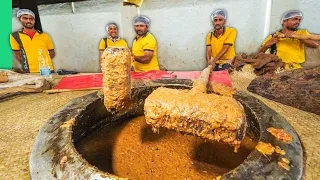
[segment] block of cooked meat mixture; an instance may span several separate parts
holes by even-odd
[[[225,142],[235,147],[235,153],[240,146],[241,141],[244,137],[238,138],[239,135],[245,133],[246,124],[245,123],[245,115],[244,110],[241,104],[231,97],[221,96],[213,94],[206,94],[206,90],[202,88],[201,82],[195,82],[192,90],[184,90],[172,89],[161,87],[152,92],[146,99],[144,107],[146,122],[151,125],[154,131],[158,131],[159,127],[163,127],[176,130],[182,132],[193,134],[207,139]]]
[[[103,74],[103,84],[104,100],[104,104],[107,110],[113,112],[121,111],[125,107],[128,102],[130,98],[131,92],[131,80],[130,75],[131,61],[131,57],[130,50],[125,47],[113,47],[111,48],[107,48],[104,52],[102,56],[102,62],[101,67]]]
[[[8,82],[8,76],[6,72],[2,71],[0,71],[0,83]]]

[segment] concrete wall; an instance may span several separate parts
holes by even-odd
[[[265,37],[266,31],[271,33],[281,28],[280,19],[283,13],[288,10],[295,9],[299,9],[304,12],[305,18],[300,26],[306,28],[312,32],[319,32],[319,28],[320,24],[314,22],[319,22],[320,14],[318,11],[320,5],[318,0],[283,0],[279,1],[273,0],[271,12],[271,21],[270,28],[266,24],[267,4],[269,0],[167,0],[145,0],[143,5],[140,9],[141,14],[147,15],[151,20],[150,32],[155,36],[158,42],[158,53],[160,63],[169,70],[200,70],[206,66],[205,53],[205,37],[212,27],[210,20],[210,15],[216,8],[222,8],[228,10],[228,25],[237,29],[238,33],[236,41],[236,49],[237,53],[242,52],[250,53],[256,51]],[[54,64],[56,71],[60,68],[85,72],[95,72],[99,71],[98,57],[98,44],[101,38],[106,36],[105,26],[107,22],[114,21],[120,24],[120,33],[127,41],[130,47],[134,36],[133,26],[131,24],[131,20],[138,12],[134,9],[122,6],[122,1],[118,0],[107,1],[103,0],[94,0],[82,2],[75,2],[75,11],[73,14],[70,3],[39,6],[39,11],[43,28],[52,38],[54,43],[57,55],[54,59]],[[16,9],[13,9],[13,31],[17,30],[22,27],[15,17]]]

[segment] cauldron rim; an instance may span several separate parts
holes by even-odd
[[[84,96],[76,98],[67,104],[50,118],[40,129],[36,138],[30,157],[29,165],[30,169],[30,175],[32,179],[57,179],[74,177],[77,179],[85,178],[86,179],[122,179],[119,177],[102,171],[88,163],[77,151],[74,145],[72,136],[74,128],[60,128],[63,123],[73,118],[77,119],[77,116],[89,105],[94,102],[101,101],[101,97],[95,92]],[[245,92],[238,91],[235,98],[251,111],[258,117],[257,119],[260,128],[265,130],[260,132],[260,137],[259,141],[267,142],[281,147],[281,149],[285,149],[287,154],[286,156],[294,165],[291,171],[287,171],[278,166],[276,157],[266,157],[260,153],[255,149],[251,152],[244,162],[236,168],[222,176],[223,179],[248,179],[271,176],[274,177],[288,177],[292,179],[301,179],[303,168],[303,158],[302,147],[298,136],[292,127],[284,118],[257,99]],[[281,128],[293,135],[293,140],[291,144],[285,144],[275,140],[265,129],[269,127]],[[65,155],[69,159],[65,162],[60,161]]]

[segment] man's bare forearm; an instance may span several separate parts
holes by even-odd
[[[265,45],[263,45],[263,46],[259,48],[259,52],[261,53],[265,53],[269,47]]]
[[[206,56],[208,63],[210,60],[212,55],[212,51],[211,46],[206,46]]]
[[[229,49],[230,45],[224,45],[222,50],[220,51],[216,57],[214,57],[214,62],[212,63],[214,63],[220,59],[227,51]]]
[[[152,55],[151,57],[149,56],[134,56],[134,60],[138,62],[143,64],[147,64],[150,63],[150,62],[152,58]]]
[[[49,54],[51,58],[54,58],[55,56],[55,50],[49,50]]]
[[[13,51],[14,55],[20,64],[22,64],[22,60],[20,51]]]
[[[102,61],[102,56],[104,51],[100,50],[99,52],[100,56],[99,55],[100,63],[101,65]]]
[[[318,42],[317,42],[313,40],[305,40],[301,39],[303,40],[299,40],[307,46],[313,48],[317,48],[319,46]]]

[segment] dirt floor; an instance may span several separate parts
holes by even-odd
[[[43,123],[62,107],[71,100],[76,97],[82,96],[90,92],[79,91],[77,92],[69,92],[54,94],[39,93],[22,95],[14,97],[9,100],[0,103],[0,176],[0,180],[9,179],[15,180],[20,179],[30,179],[29,174],[28,162],[34,141],[39,129]]]
[[[50,94],[40,93],[17,96],[6,101],[0,102],[0,179],[30,179],[28,171],[28,161],[30,153],[32,149],[33,143],[39,129],[43,123],[63,106],[74,98],[93,92],[94,91],[79,91],[77,92],[67,92],[55,94]],[[320,147],[320,116],[315,114],[309,113],[271,101],[256,95],[254,95],[289,121],[289,122],[295,129],[300,137],[305,149],[305,168],[304,179],[312,180],[320,178],[320,151],[318,147]],[[235,88],[246,91],[246,88],[251,81],[252,77],[245,75],[236,74],[231,76],[232,81]]]

